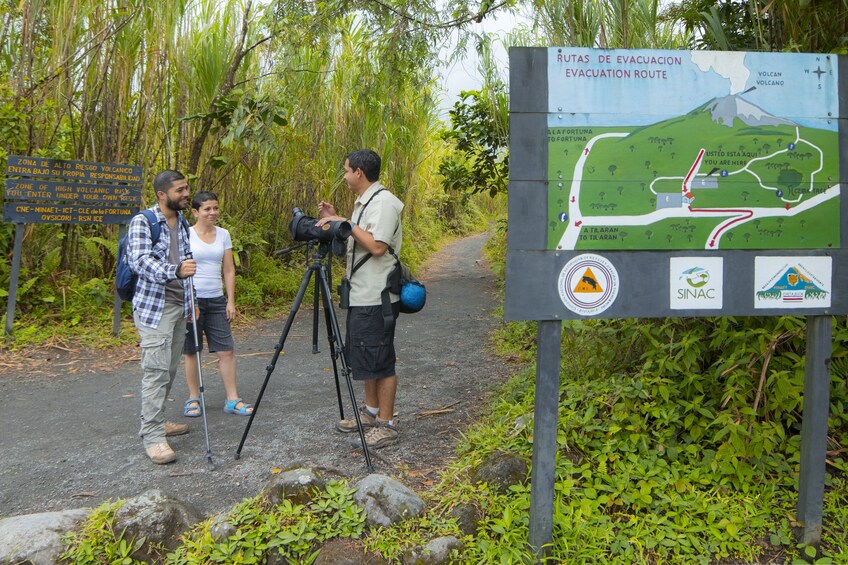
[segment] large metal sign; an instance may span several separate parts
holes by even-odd
[[[16,228],[5,329],[7,334],[12,334],[24,223],[78,224],[127,224],[138,211],[141,201],[142,167],[119,164],[48,159],[30,156],[9,156],[7,162],[4,188],[3,221],[17,224]],[[113,333],[117,333],[119,327],[120,301],[116,293],[113,320]]]
[[[843,219],[848,217],[839,179],[846,178],[846,163],[838,151],[847,139],[845,97],[838,92],[838,76],[848,76],[843,58],[832,55],[631,50],[597,50],[582,48],[528,48],[511,50],[511,131],[509,201],[510,222],[506,279],[506,318],[537,320],[729,315],[848,314],[848,264]]]
[[[848,313],[848,231],[843,226],[848,204],[841,194],[842,179],[848,178],[848,160],[840,159],[840,147],[848,146],[846,93],[838,91],[839,78],[848,76],[846,57],[809,54],[610,50],[579,48],[511,48],[510,53],[510,145],[509,224],[506,269],[505,317],[512,320],[539,320],[529,542],[541,556],[552,540],[561,332],[564,319],[807,314],[807,348],[797,520],[804,524],[801,542],[815,545],[821,540],[831,345],[831,315]]]
[[[7,160],[3,210],[4,221],[16,223],[91,223],[126,224],[138,210],[141,202],[141,167],[117,164],[59,160],[25,156],[10,156]]]

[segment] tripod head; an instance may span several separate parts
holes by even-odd
[[[316,242],[318,247],[316,247],[312,256],[315,262],[323,262],[324,259],[329,256],[331,257],[332,246],[332,242],[328,241],[323,241],[320,240],[316,241],[312,241],[307,243],[307,249],[308,251],[310,246],[315,246]]]
[[[281,256],[306,247],[306,253],[308,256],[311,252],[314,261],[322,262],[327,257],[331,255],[332,247],[332,241],[312,240],[308,240],[274,252],[274,256]]]

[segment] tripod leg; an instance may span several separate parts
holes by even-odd
[[[325,321],[327,329],[328,339],[333,367],[334,377],[340,416],[342,420],[345,418],[340,386],[339,375],[337,360],[340,352],[343,348],[343,343],[337,342],[333,332],[330,314],[332,307],[331,303],[329,308],[325,306],[324,310],[325,314]],[[315,282],[318,282],[317,277]],[[356,405],[353,409],[356,410]]]
[[[285,341],[294,321],[295,317],[304,297],[310,279],[316,267],[310,266],[305,273],[294,301],[292,308],[285,323],[283,331],[279,340],[275,347],[275,351],[270,363],[266,368],[266,375],[258,396],[253,405],[254,409],[249,418],[241,440],[235,454],[235,459],[238,460],[255,416],[258,412],[259,406],[270,378],[284,345]]]
[[[318,312],[319,304],[319,294],[320,288],[317,276],[315,279],[313,307],[313,343],[312,341],[313,349],[313,354],[319,353],[320,351],[318,347],[318,334],[319,316]]]
[[[364,433],[351,378],[351,374],[343,347],[339,347],[338,350],[341,363],[342,373],[344,374],[355,418],[368,472],[371,473],[374,471]],[[342,344],[341,334],[335,312],[332,305],[331,295],[325,272],[319,268],[317,275],[320,280],[322,292],[323,303],[329,319],[329,325],[332,330],[332,334],[336,344]]]

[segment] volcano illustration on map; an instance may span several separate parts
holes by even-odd
[[[839,246],[840,206],[837,58],[818,54],[749,53],[551,48],[548,59],[549,95],[548,132],[548,248],[570,250],[681,249],[819,249]]]

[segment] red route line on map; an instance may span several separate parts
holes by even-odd
[[[709,245],[713,248],[716,240],[723,231],[735,223],[748,219],[753,216],[753,211],[746,209],[695,209],[689,206],[690,212],[697,213],[738,213],[744,215],[728,221],[719,227]],[[682,189],[684,195],[688,193],[688,184],[698,168],[706,150],[701,148],[698,155],[683,182]]]
[[[721,233],[721,232],[730,227],[734,223],[749,219],[753,216],[753,211],[748,209],[693,209],[690,205],[689,210],[694,213],[704,212],[707,213],[721,213],[725,214],[730,213],[735,213],[744,214],[744,216],[734,218],[718,228],[714,238],[710,242],[710,247],[714,246],[716,239]]]
[[[693,163],[688,173],[683,182],[682,187],[682,191],[685,195],[689,190],[688,185],[692,177],[698,168],[705,152],[705,151],[702,147],[699,152],[697,157]]]

